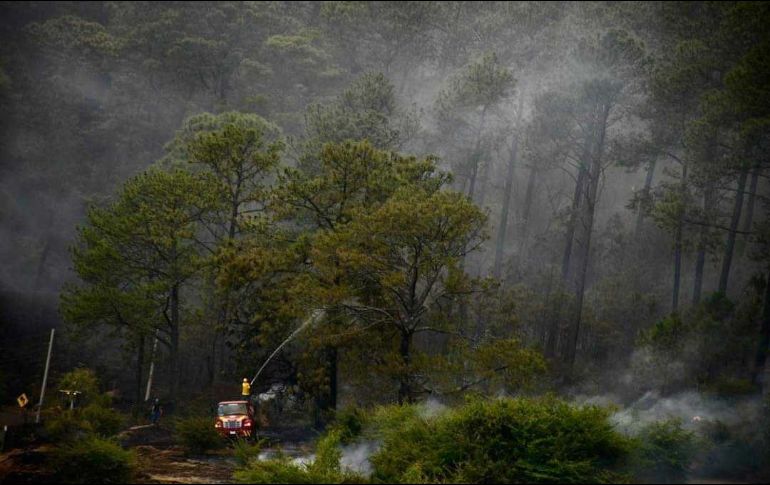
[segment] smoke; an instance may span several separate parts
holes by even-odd
[[[258,461],[268,461],[277,459],[281,455],[288,456],[290,459],[290,463],[299,467],[306,467],[312,464],[317,456],[313,453],[307,453],[298,448],[288,447],[280,450],[268,449],[260,452],[257,456]]]
[[[434,398],[430,398],[420,405],[418,409],[419,416],[424,419],[431,419],[446,411],[447,407],[443,404]]]
[[[759,398],[731,399],[722,399],[713,397],[694,391],[683,392],[669,397],[661,397],[658,391],[650,391],[624,409],[617,412],[611,417],[611,421],[623,432],[632,433],[653,422],[671,419],[677,419],[681,421],[685,429],[696,430],[700,429],[700,425],[705,422],[718,422],[730,428],[740,427],[745,423],[757,422],[761,419],[762,403]]]
[[[610,419],[618,431],[628,435],[634,435],[650,424],[673,419],[680,421],[684,429],[699,433],[708,432],[709,427],[713,425],[723,426],[744,437],[758,436],[763,432],[754,425],[763,421],[764,406],[761,398],[755,396],[739,398],[722,398],[695,391],[684,391],[665,397],[657,390],[652,390],[645,393],[640,397],[626,405],[622,405],[622,399],[616,394],[608,394],[589,396],[576,396],[573,401],[582,405],[593,405],[616,408]]]
[[[370,457],[379,450],[382,444],[380,440],[366,440],[343,446],[341,449],[342,455],[340,463],[342,468],[367,477],[371,475],[372,471],[372,465],[370,461]],[[427,420],[432,419],[447,411],[448,407],[434,398],[431,398],[417,405],[417,412],[420,418]]]
[[[377,441],[364,441],[364,442],[347,445],[341,448],[342,456],[340,463],[343,469],[366,476],[370,476],[372,472],[372,466],[369,458],[380,449],[381,442]]]

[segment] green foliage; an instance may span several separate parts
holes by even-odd
[[[255,443],[245,439],[238,439],[233,442],[233,456],[240,467],[248,467],[252,462],[257,460],[262,448],[263,441]]]
[[[515,82],[512,73],[498,61],[497,56],[493,53],[486,53],[479,59],[471,63],[458,75],[452,79],[451,88],[446,95],[450,98],[444,101],[450,103],[455,106],[467,109],[482,106],[490,106],[511,95]]]
[[[700,476],[756,476],[770,472],[770,456],[767,448],[770,438],[768,431],[768,413],[767,408],[760,410],[758,414],[752,413],[751,409],[745,410],[739,408],[735,411],[742,419],[736,422],[727,423],[717,420],[706,420],[701,422],[697,430],[702,437],[702,449],[696,460],[697,472]]]
[[[473,282],[461,271],[460,264],[466,254],[474,250],[485,237],[486,216],[481,210],[460,194],[447,191],[428,191],[415,187],[403,186],[379,207],[369,212],[356,214],[352,221],[336,231],[327,231],[317,236],[311,253],[320,277],[325,284],[321,294],[326,304],[338,307],[351,317],[353,325],[372,325],[376,322],[388,328],[380,333],[380,340],[391,344],[383,350],[394,352],[384,359],[385,364],[377,370],[398,381],[398,397],[400,401],[414,399],[422,384],[414,377],[421,373],[412,366],[413,338],[416,333],[427,332],[455,331],[448,318],[444,328],[431,326],[424,313],[439,310],[438,298],[461,294],[473,287]]]
[[[110,440],[94,437],[89,437],[60,447],[54,453],[53,466],[57,479],[65,483],[130,483],[136,470],[136,458],[133,452],[124,450],[116,443]]]
[[[217,183],[207,173],[193,173],[180,169],[164,170],[152,168],[126,182],[115,201],[105,206],[92,206],[87,213],[88,223],[79,229],[78,242],[73,251],[73,262],[82,284],[71,285],[62,292],[62,312],[66,321],[87,336],[94,325],[105,325],[119,332],[125,332],[130,339],[149,335],[152,329],[161,332],[172,351],[173,373],[178,371],[178,346],[181,303],[180,289],[201,272],[206,263],[201,244],[198,240],[200,223],[218,207],[216,192]],[[160,314],[169,317],[169,325],[162,325]],[[172,392],[176,390],[178,380],[175,374],[172,383]]]
[[[44,45],[54,46],[60,49],[67,49],[75,52],[80,51],[91,55],[96,54],[115,55],[123,48],[121,40],[112,36],[100,23],[87,21],[72,14],[40,23],[33,23],[28,28],[29,33],[39,42]]]
[[[68,409],[48,416],[44,423],[44,428],[49,440],[55,442],[70,441],[85,436],[90,430],[89,424],[80,417],[79,412]]]
[[[362,433],[367,422],[368,416],[366,412],[362,409],[357,407],[349,407],[337,412],[335,421],[333,427],[339,434],[339,439],[341,444],[347,444],[355,440]]]
[[[175,421],[175,434],[178,443],[184,447],[187,453],[192,454],[202,454],[208,451],[220,448],[224,445],[222,437],[215,431],[213,419],[206,417],[190,417]]]
[[[642,428],[636,437],[637,443],[630,461],[635,471],[635,476],[645,483],[682,483],[687,477],[687,473],[697,450],[697,443],[694,433],[684,429],[680,420],[673,419],[665,421],[651,423]]]
[[[80,411],[80,417],[90,424],[90,429],[96,434],[102,437],[112,437],[121,431],[125,424],[125,417],[119,412],[114,409],[95,403],[87,406]]]
[[[298,463],[293,461],[285,455],[280,455],[276,458],[264,461],[250,461],[247,467],[241,468],[235,472],[234,477],[238,483],[296,483],[307,484],[316,483],[323,484],[346,483],[367,483],[365,477],[341,469],[340,464],[342,453],[339,447],[341,434],[337,431],[330,431],[319,440],[316,446],[315,459],[310,463]]]
[[[432,482],[526,482],[530,483],[553,482],[606,482],[626,479],[616,471],[630,448],[630,443],[616,432],[608,421],[609,411],[596,407],[576,407],[553,398],[535,399],[516,398],[491,400],[471,399],[463,406],[432,416],[419,406],[380,408],[374,415],[375,435],[382,440],[382,448],[370,458],[374,468],[373,478],[386,482],[405,483],[412,480]]]
[[[58,408],[50,410],[47,414],[45,421],[45,429],[48,436],[53,442],[75,440],[91,434],[104,438],[108,438],[117,434],[122,428],[125,423],[125,417],[118,411],[110,407],[110,397],[99,393],[99,381],[94,371],[86,368],[79,368],[62,375],[59,379],[57,385],[59,389],[82,392],[76,396],[74,409],[69,409],[69,402],[65,402],[65,409]]]
[[[747,381],[746,369],[735,356],[753,360],[756,349],[756,327],[754,322],[759,309],[758,299],[746,299],[738,307],[720,293],[713,293],[698,305],[683,312],[670,315],[660,320],[640,335],[638,345],[644,358],[635,364],[635,373],[650,384],[669,388],[698,385],[705,390],[718,394],[741,393],[751,392],[751,383]]]
[[[364,483],[368,483],[365,479],[357,475],[345,474],[314,470],[312,466],[293,463],[287,456],[278,459],[256,462],[252,462],[248,468],[238,470],[233,474],[237,483],[282,483],[305,484]]]
[[[480,345],[473,351],[468,351],[467,357],[478,379],[482,379],[487,382],[498,382],[503,389],[527,389],[540,376],[544,375],[547,368],[545,359],[539,351],[524,347],[518,339],[510,338],[508,339],[495,339]]]
[[[306,117],[306,129],[309,140],[306,149],[310,151],[307,155],[311,158],[317,156],[318,149],[326,142],[339,143],[347,141],[368,141],[375,147],[381,149],[397,149],[410,139],[419,128],[415,114],[404,110],[397,106],[393,85],[382,73],[366,73],[351,84],[339,97],[329,104],[313,104],[308,107]]]
[[[62,375],[59,379],[58,384],[58,388],[63,390],[78,391],[82,393],[77,398],[77,402],[82,405],[86,405],[99,397],[99,383],[98,378],[93,370],[85,368],[79,368]]]
[[[125,417],[119,412],[102,403],[96,402],[90,404],[83,408],[68,409],[49,412],[45,420],[45,430],[49,439],[54,442],[77,440],[90,435],[106,438],[114,436],[121,431],[125,423]]]

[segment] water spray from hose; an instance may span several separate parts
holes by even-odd
[[[250,383],[252,386],[256,380],[267,365],[280,350],[299,333],[304,329],[322,318],[325,312],[321,309],[315,309],[312,313],[301,325],[280,344],[266,360],[260,368]]]

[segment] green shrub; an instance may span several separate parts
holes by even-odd
[[[367,415],[362,409],[355,407],[350,407],[338,412],[333,428],[340,433],[340,443],[346,444],[351,442],[361,434],[367,421]]]
[[[623,480],[627,477],[608,471],[618,467],[631,447],[629,441],[616,432],[608,421],[609,411],[598,407],[576,407],[554,398],[534,399],[520,399],[475,400],[433,417],[424,417],[419,406],[380,409],[374,419],[379,425],[383,446],[370,459],[374,467],[373,478],[387,482],[427,481],[434,482],[605,482]]]
[[[91,436],[58,448],[54,453],[53,463],[56,477],[64,483],[131,483],[136,467],[136,458],[133,452],[124,450],[115,442],[97,437]]]
[[[697,443],[693,433],[683,429],[681,421],[675,419],[648,424],[637,434],[637,445],[632,456],[631,462],[635,469],[637,478],[643,482],[656,483],[675,483],[684,481],[687,475],[688,468],[697,451]]]
[[[341,445],[355,437],[381,443],[380,449],[369,458],[373,467],[372,482],[415,483],[502,482],[506,483],[583,482],[603,483],[629,480],[621,471],[633,443],[615,431],[608,419],[610,410],[594,406],[577,407],[554,398],[530,399],[525,398],[486,400],[475,397],[462,406],[439,413],[431,413],[424,405],[383,406],[366,415],[359,411],[341,415],[336,424],[317,443],[315,461],[310,465],[299,464],[284,456],[268,461],[253,461],[234,475],[240,483],[334,483],[363,482],[366,478],[341,469]]]
[[[215,431],[213,420],[207,417],[191,417],[178,420],[175,427],[178,442],[191,454],[201,454],[211,450],[223,447],[223,438]]]
[[[609,411],[598,407],[576,407],[554,398],[536,399],[521,399],[475,400],[433,417],[426,417],[420,406],[387,407],[379,409],[373,419],[383,446],[370,459],[374,469],[373,477],[376,481],[393,482],[427,481],[432,482],[607,482],[627,479],[623,475],[610,471],[619,467],[630,448],[630,442],[615,431],[608,420]]]
[[[281,483],[304,484],[333,484],[356,483],[368,483],[365,477],[350,472],[323,470],[310,465],[293,462],[289,457],[283,456],[274,459],[263,461],[252,461],[249,466],[236,471],[234,477],[237,483]]]
[[[84,408],[69,409],[58,411],[49,411],[45,421],[44,428],[49,440],[55,442],[79,440],[89,434],[96,434],[102,437],[110,437],[116,435],[122,428],[125,422],[124,418],[118,411],[99,404],[91,404]]]
[[[316,446],[315,460],[307,464],[295,462],[285,455],[280,455],[274,459],[263,461],[251,460],[246,467],[240,469],[233,475],[238,483],[284,483],[307,484],[315,483],[324,484],[353,483],[366,483],[366,477],[341,469],[340,464],[342,453],[339,446],[341,433],[337,431],[330,431],[319,440]]]
[[[91,430],[95,433],[103,437],[110,437],[115,435],[121,431],[125,423],[125,419],[123,415],[114,409],[97,404],[92,404],[81,410],[81,417],[88,423]]]
[[[71,441],[86,436],[90,431],[90,427],[88,423],[81,418],[79,410],[66,410],[50,414],[46,418],[44,424],[44,429],[49,440],[53,442]]]
[[[234,475],[235,480],[239,483],[281,483],[302,484],[363,483],[357,480],[345,482],[342,477],[331,477],[313,472],[305,465],[293,463],[289,458],[285,456],[271,460],[252,462],[249,467],[236,471]]]
[[[94,400],[99,400],[103,405],[104,396],[99,395],[99,384],[98,379],[94,371],[86,368],[79,368],[62,375],[59,379],[57,385],[58,389],[65,390],[78,391],[81,393],[78,398],[78,402],[82,405],[86,405]]]
[[[767,450],[767,442],[762,431],[767,429],[761,418],[758,423],[755,417],[747,417],[745,421],[734,422],[728,425],[718,420],[705,420],[701,422],[698,430],[704,439],[703,454],[699,454],[697,472],[701,476],[735,477],[756,476],[761,474],[764,467],[765,457]]]
[[[233,444],[233,454],[236,461],[241,467],[246,467],[253,461],[257,460],[262,448],[263,440],[257,443],[253,443],[244,439],[238,439]]]

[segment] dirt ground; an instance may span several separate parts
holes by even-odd
[[[226,449],[219,453],[213,453],[198,457],[186,457],[181,448],[175,446],[163,449],[145,445],[135,447],[139,460],[139,474],[136,478],[136,483],[160,483],[164,484],[179,483],[189,484],[204,483],[232,483],[232,475],[236,465]]]

